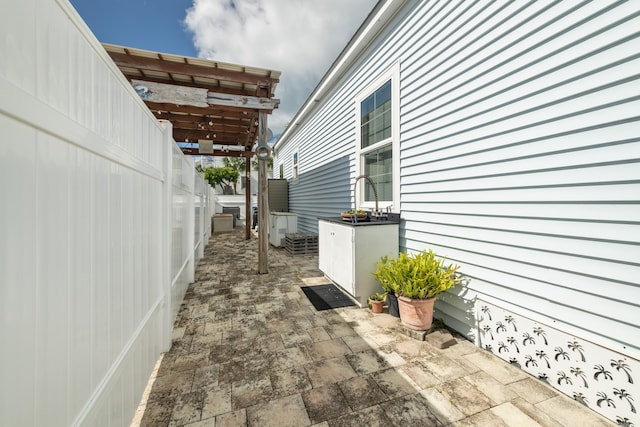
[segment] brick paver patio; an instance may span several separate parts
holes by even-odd
[[[397,319],[386,314],[373,315],[368,309],[352,307],[317,312],[301,291],[300,286],[325,283],[315,256],[290,256],[282,249],[269,248],[269,274],[257,275],[257,239],[244,240],[244,230],[241,226],[231,233],[213,234],[197,269],[195,283],[190,285],[174,327],[172,348],[163,357],[133,424],[147,426],[261,426],[464,426],[605,426],[613,424],[538,380],[482,350],[463,338],[454,335],[457,344],[442,350],[428,341],[418,341],[400,332]]]

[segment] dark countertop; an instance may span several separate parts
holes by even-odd
[[[368,218],[364,220],[358,220],[357,223],[350,220],[343,220],[341,216],[333,217],[319,217],[318,220],[329,222],[336,223],[349,226],[364,226],[387,225],[398,225],[400,222],[400,215],[398,214],[390,213],[386,219],[382,219]]]

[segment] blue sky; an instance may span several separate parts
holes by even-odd
[[[186,12],[192,5],[193,0],[71,0],[71,3],[99,40],[103,42],[134,47],[142,49],[171,53],[184,56],[199,56],[193,41],[194,34],[188,30],[184,23]]]
[[[217,61],[277,70],[283,72],[275,96],[282,102],[269,119],[269,126],[276,136],[281,133],[374,6],[377,0],[69,0],[99,41],[136,48],[187,56],[200,57]]]

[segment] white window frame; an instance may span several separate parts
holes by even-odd
[[[356,124],[355,177],[365,174],[363,170],[364,163],[362,159],[365,154],[389,144],[392,146],[392,201],[379,201],[379,209],[383,210],[390,208],[392,212],[400,212],[400,99],[399,92],[400,68],[398,62],[382,74],[362,91],[356,98]],[[389,80],[391,80],[391,137],[362,149],[361,144],[361,103]],[[366,179],[361,179],[358,184],[355,202],[358,209],[375,209],[375,201],[364,201],[364,185],[370,185]]]
[[[292,180],[297,181],[299,177],[299,164],[300,160],[299,156],[299,152],[300,151],[296,150],[293,152],[292,159]]]

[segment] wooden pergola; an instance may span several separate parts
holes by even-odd
[[[189,147],[182,147],[183,154],[230,157],[244,157],[246,161],[246,238],[250,239],[250,222],[248,218],[251,206],[251,192],[250,183],[251,159],[255,154],[255,146],[267,146],[267,115],[279,106],[279,100],[274,98],[275,92],[281,73],[276,71],[150,51],[103,43],[104,48],[147,105],[156,118],[170,121],[173,126],[173,137],[176,142],[194,143]],[[268,224],[268,213],[266,160],[261,158],[259,165],[258,211],[260,224]],[[260,226],[259,231],[259,273],[267,273],[268,227]]]

